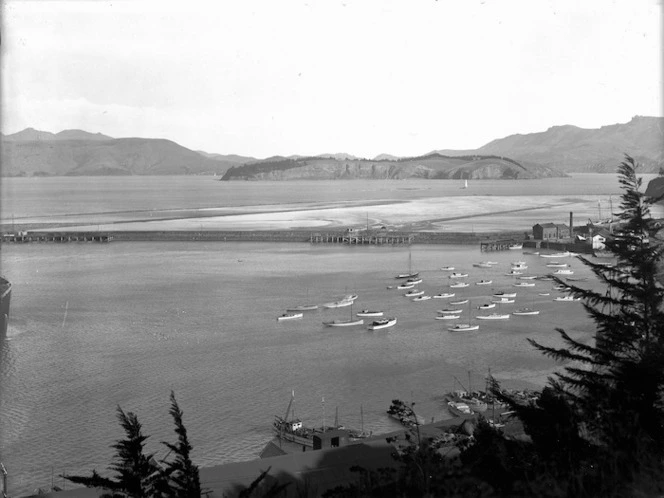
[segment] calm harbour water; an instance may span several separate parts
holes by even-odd
[[[34,244],[2,247],[2,272],[13,284],[10,326],[0,354],[0,458],[9,471],[9,491],[17,496],[50,486],[52,475],[107,469],[114,451],[108,446],[123,435],[114,414],[117,406],[137,413],[150,439],[149,449],[164,455],[158,441],[175,439],[168,411],[168,394],[174,389],[194,446],[193,458],[201,466],[254,458],[271,437],[272,416],[284,414],[292,389],[296,396],[296,414],[310,426],[331,423],[337,406],[342,424],[360,427],[360,406],[364,413],[364,429],[379,433],[399,427],[384,413],[393,398],[414,400],[418,413],[428,419],[449,418],[441,396],[461,383],[482,386],[488,369],[508,387],[541,386],[555,366],[527,345],[527,336],[549,344],[559,344],[554,327],[564,327],[572,336],[590,340],[593,328],[580,303],[554,303],[551,282],[538,282],[535,288],[519,289],[516,305],[504,305],[504,313],[519,305],[542,309],[541,315],[482,323],[479,332],[450,334],[445,323],[434,319],[437,310],[447,306],[444,299],[415,303],[393,288],[395,275],[408,269],[408,247],[338,247],[303,244],[219,243],[115,243],[107,244]],[[504,276],[512,260],[525,260],[534,275],[548,272],[546,259],[513,251],[483,254],[475,247],[415,246],[410,250],[414,269],[421,271],[424,282],[418,286],[429,294],[445,291],[451,282],[439,267],[450,264],[470,273],[469,282],[493,278],[493,286],[457,289],[457,296],[470,296],[472,308],[488,300],[490,293],[511,288],[513,277]],[[392,329],[370,332],[363,327],[340,329],[323,327],[322,320],[349,317],[350,308],[312,311],[301,320],[278,323],[276,319],[287,307],[307,302],[324,303],[352,292],[360,295],[353,309],[378,308],[400,320]],[[59,212],[86,212],[93,200],[76,198]],[[491,270],[471,267],[485,258],[500,263]],[[128,202],[132,209],[142,209],[142,189]],[[577,276],[590,275],[578,262],[571,261]],[[3,198],[3,202],[17,207],[23,200]],[[312,195],[305,185],[296,199]],[[183,199],[171,199],[171,206],[183,207]],[[351,195],[361,198],[361,185]],[[99,209],[117,209],[117,203]],[[77,181],[68,179],[73,192]],[[54,194],[47,203],[58,204]],[[188,207],[194,202],[191,188]]]

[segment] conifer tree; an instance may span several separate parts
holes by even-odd
[[[617,260],[615,264],[607,266],[579,256],[605,286],[605,292],[564,283],[574,295],[582,299],[584,307],[597,326],[593,345],[570,337],[563,329],[557,329],[565,345],[562,349],[544,345],[529,339],[530,343],[544,354],[568,365],[552,379],[537,404],[525,406],[503,396],[517,412],[536,449],[540,463],[544,462],[569,496],[629,496],[639,493],[647,495],[664,491],[664,288],[657,280],[657,271],[664,253],[664,244],[656,238],[658,229],[649,209],[654,201],[641,192],[642,180],[637,177],[637,163],[627,155],[619,168],[619,180],[623,190],[619,228],[606,244]]]
[[[192,447],[188,439],[187,432],[182,420],[183,413],[178,404],[172,390],[170,396],[171,406],[169,412],[173,419],[175,424],[175,431],[178,436],[178,440],[177,444],[162,442],[174,455],[174,459],[170,461],[162,460],[165,465],[164,476],[169,481],[169,485],[165,495],[175,498],[199,498],[201,495],[201,489],[199,477],[199,469],[191,460],[190,455]]]
[[[125,413],[118,405],[117,416],[125,433],[125,438],[118,441],[111,446],[115,449],[115,461],[109,468],[116,472],[115,479],[101,477],[94,469],[91,476],[63,476],[70,481],[88,487],[96,487],[105,489],[110,492],[101,496],[108,497],[128,497],[133,498],[162,497],[165,486],[165,482],[160,468],[156,463],[152,454],[144,454],[144,446],[148,436],[143,435],[141,425],[136,415],[131,412]]]

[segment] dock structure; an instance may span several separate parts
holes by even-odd
[[[481,252],[509,250],[511,246],[522,243],[515,240],[507,239],[505,240],[500,240],[482,241],[480,244],[480,248]]]
[[[358,245],[412,245],[415,236],[411,233],[393,232],[320,232],[316,233],[312,233],[309,241],[313,244],[335,244]]]
[[[55,242],[57,243],[76,242],[101,242],[105,243],[113,240],[113,236],[107,233],[101,232],[48,232],[36,231],[34,232],[24,232],[3,234],[1,239],[3,243]]]

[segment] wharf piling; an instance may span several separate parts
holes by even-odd
[[[330,243],[353,245],[409,245],[413,243],[414,235],[410,233],[389,232],[383,233],[373,233],[367,232],[363,233],[345,232],[327,232],[323,233],[312,233],[309,241],[313,244]]]
[[[2,234],[1,242],[6,243],[54,242],[58,243],[77,242],[99,242],[106,243],[113,240],[113,236],[108,233],[100,232],[49,232],[35,231],[33,232],[25,232]]]

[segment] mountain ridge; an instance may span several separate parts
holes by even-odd
[[[484,158],[484,164],[466,165],[478,175],[488,174],[486,159],[493,159],[493,174],[502,177],[519,176],[517,164],[525,171],[531,169],[545,175],[567,172],[591,172],[614,173],[626,152],[642,164],[642,173],[656,172],[664,166],[664,117],[635,116],[627,123],[606,125],[596,129],[588,129],[569,124],[552,126],[542,132],[511,135],[493,140],[476,149],[438,149],[422,156],[400,157],[384,153],[372,159],[366,159],[347,153],[328,153],[315,156],[281,155],[261,159],[233,154],[220,154],[192,150],[164,138],[115,138],[102,134],[73,129],[53,133],[29,128],[10,135],[2,135],[1,175],[6,176],[177,174],[208,174],[223,175],[232,167],[234,176],[240,176],[237,168],[244,165],[268,164],[282,161],[309,162],[316,160],[324,164],[321,174],[323,178],[350,176],[352,171],[365,178],[368,164],[377,163],[373,170],[379,177],[409,177],[406,170],[415,177],[437,178],[448,174],[462,176],[456,165],[410,165],[407,169],[406,162],[420,160],[432,154],[458,159],[476,156]],[[274,176],[284,176],[277,171],[295,168],[294,163],[284,169],[284,164],[276,168]],[[339,171],[331,172],[331,163],[325,161],[336,161]],[[507,167],[509,159],[517,163]],[[305,176],[314,174],[310,167],[308,172]]]

